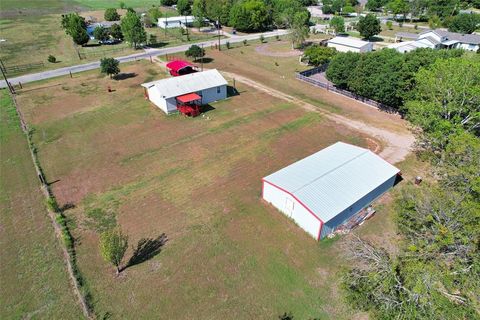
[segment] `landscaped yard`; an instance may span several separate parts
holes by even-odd
[[[65,266],[59,241],[55,235],[44,205],[44,198],[40,190],[40,184],[37,178],[30,155],[25,135],[21,131],[18,118],[6,90],[0,90],[0,97],[0,213],[0,319],[82,319],[82,314],[71,289]]]
[[[165,115],[143,98],[143,91],[139,84],[162,76],[165,72],[147,61],[134,65],[122,66],[123,71],[138,75],[121,81],[113,81],[98,75],[98,71],[76,75],[74,79],[60,78],[26,86],[18,98],[28,120],[35,128],[34,140],[38,145],[40,160],[60,204],[72,203],[76,206],[65,213],[74,220],[73,234],[80,240],[77,249],[80,268],[92,290],[95,307],[100,314],[109,313],[115,318],[178,318],[223,319],[235,314],[238,319],[261,318],[274,318],[285,312],[292,312],[296,317],[351,318],[349,308],[343,304],[338,285],[339,268],[343,259],[340,247],[318,244],[282,215],[261,201],[261,177],[339,140],[366,146],[364,137],[327,120],[315,112],[310,112],[247,86],[236,83],[240,95],[212,105],[214,109],[195,119]],[[155,239],[165,233],[169,240],[158,255],[147,261],[127,268],[119,278],[115,278],[112,268],[101,259],[98,250],[98,232],[117,222],[130,237],[130,244],[134,247],[141,238]],[[114,93],[106,93],[108,84],[114,89]]]

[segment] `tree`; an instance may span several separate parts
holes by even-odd
[[[93,34],[94,38],[99,41],[104,41],[108,39],[109,37],[109,33],[107,29],[101,26],[98,26],[94,29]]]
[[[161,4],[165,6],[171,6],[177,4],[177,0],[161,0]]]
[[[105,11],[104,15],[104,19],[107,21],[116,21],[120,20],[120,16],[117,11],[116,8],[107,8]]]
[[[412,99],[405,104],[408,120],[423,129],[420,139],[422,146],[434,153],[444,149],[448,143],[451,135],[461,130],[480,135],[480,62],[479,57],[463,57],[451,59],[438,59],[429,68],[420,70],[415,77],[415,91]]]
[[[309,27],[307,26],[305,21],[308,21],[309,15],[305,12],[301,11],[296,13],[291,24],[289,36],[292,44],[292,48],[298,47],[302,46],[305,41],[309,35]]]
[[[334,48],[321,46],[316,44],[310,46],[305,50],[304,55],[304,59],[309,62],[308,63],[312,65],[317,66],[323,65],[329,62],[337,53],[336,49]]]
[[[121,29],[125,39],[132,45],[135,49],[139,43],[144,43],[146,40],[146,33],[143,27],[140,19],[136,13],[128,11],[124,17],[121,21]]]
[[[459,14],[453,18],[451,22],[448,26],[448,30],[454,32],[469,34],[473,33],[480,25],[480,14]]]
[[[195,18],[194,24],[199,28],[203,26],[204,25],[204,21],[206,17],[206,1],[204,0],[194,0],[192,6],[192,13]]]
[[[189,57],[193,57],[195,61],[196,60],[199,58],[204,56],[205,54],[205,50],[197,45],[193,45],[189,47],[189,48],[185,53],[186,56]]]
[[[119,62],[119,61],[113,58],[101,58],[100,63],[101,73],[107,74],[112,79],[112,75],[116,75],[120,73]]]
[[[152,22],[158,23],[158,19],[162,17],[162,14],[158,6],[153,6],[152,7],[148,9],[147,13],[150,18]]]
[[[67,34],[71,36],[73,41],[78,45],[82,45],[87,44],[90,38],[86,30],[86,23],[84,18],[80,16],[76,13],[69,13],[71,14],[62,15],[61,25]]]
[[[128,237],[122,233],[120,229],[116,229],[103,232],[100,237],[100,252],[103,258],[108,262],[115,266],[117,275],[121,272],[121,264],[126,251],[128,246]]]
[[[52,55],[49,55],[47,59],[49,61],[47,62],[54,63],[56,62],[56,57]]]
[[[364,17],[360,17],[359,21],[357,25],[357,29],[362,37],[366,39],[370,39],[381,32],[381,27],[380,22],[376,17],[376,16],[372,14],[368,14]]]
[[[375,11],[380,9],[388,3],[388,0],[368,0],[365,6],[367,10]]]
[[[345,31],[345,27],[344,18],[339,16],[334,16],[330,21],[329,26],[333,28],[335,32],[335,34],[343,33]]]
[[[120,25],[116,24],[113,24],[110,28],[110,34],[114,39],[123,40],[123,34]]]
[[[337,86],[341,88],[346,89],[350,81],[351,76],[352,72],[356,67],[360,59],[360,54],[352,52],[347,52],[345,53],[338,53],[332,58],[326,71],[326,76],[328,80],[329,80]]]
[[[387,6],[389,10],[391,10],[394,14],[394,18],[397,19],[397,15],[403,15],[403,20],[406,20],[406,16],[410,11],[410,3],[406,0],[391,0],[393,1],[389,2]]]
[[[427,11],[430,17],[434,15],[438,16],[442,20],[446,18],[447,17],[455,15],[457,13],[460,6],[460,0],[436,0],[434,1],[430,1],[428,2]]]
[[[235,27],[237,30],[250,32],[255,31],[261,31],[266,29],[270,25],[271,21],[271,15],[266,5],[263,1],[259,0],[247,0],[243,2],[238,2],[234,4],[230,12],[230,18],[229,22],[231,26]]]
[[[177,5],[177,10],[180,15],[190,15],[192,11],[192,1],[190,0],[178,0]]]
[[[157,36],[154,34],[149,34],[148,39],[148,43],[149,45],[153,45],[157,44]]]

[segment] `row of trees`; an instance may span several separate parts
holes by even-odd
[[[472,33],[480,23],[480,15],[476,14],[459,14],[461,7],[468,8],[472,6],[480,7],[480,1],[476,0],[471,1],[449,0],[444,0],[440,1],[436,0],[367,0],[366,8],[370,10],[378,10],[382,9],[391,12],[397,16],[401,16],[404,21],[409,14],[411,19],[416,18],[430,21],[431,27],[438,27],[442,26],[447,27],[453,32]]]
[[[435,179],[420,186],[407,185],[396,199],[397,225],[402,238],[399,250],[394,256],[384,250],[356,237],[348,247],[355,267],[345,275],[344,284],[350,302],[361,309],[371,311],[380,319],[475,319],[479,317],[480,266],[480,163],[480,59],[477,55],[445,59],[441,58],[419,70],[414,77],[415,86],[411,91],[405,105],[407,118],[417,129],[417,154],[431,162],[432,173]]]
[[[129,42],[132,46],[136,48],[138,44],[146,42],[147,36],[139,16],[133,9],[128,9],[126,14],[121,20],[120,26],[114,23],[109,30],[102,27],[97,27],[93,32],[96,39],[101,40],[107,40],[110,36],[116,39],[124,39]],[[87,44],[90,38],[86,30],[87,26],[84,18],[75,13],[62,15],[61,23],[61,27],[65,30],[66,34],[71,36],[74,43],[78,45],[83,45]]]
[[[305,6],[311,4],[316,1],[304,0],[184,0],[172,1],[168,0],[168,5],[176,4],[178,12],[183,15],[188,14],[193,14],[196,18],[198,26],[202,24],[205,18],[214,21],[218,21],[221,25],[225,25],[233,27],[241,31],[251,32],[256,31],[262,31],[274,26],[288,28],[302,20],[302,25],[308,25],[309,13]]]
[[[333,57],[326,71],[327,78],[338,87],[348,90],[361,96],[375,100],[391,107],[402,109],[405,100],[409,98],[410,91],[416,86],[415,81],[416,74],[420,68],[429,66],[440,58],[460,57],[464,52],[460,50],[435,50],[426,48],[412,51],[408,53],[402,54],[393,49],[384,49],[379,51],[359,54],[353,52],[339,53]]]

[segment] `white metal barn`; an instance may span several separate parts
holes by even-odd
[[[400,171],[396,168],[369,150],[341,142],[338,142],[316,153],[290,165],[262,179],[263,183],[262,197],[266,201],[291,218],[302,228],[315,239],[319,240],[331,233],[357,213],[363,209],[393,186]]]
[[[185,75],[169,78],[159,80],[142,84],[145,89],[145,93],[149,100],[167,114],[172,113],[177,111],[177,97],[192,93],[198,94],[201,98],[201,106],[219,100],[226,99],[227,95],[227,82],[223,76],[215,69],[206,71],[193,73]]]
[[[158,27],[163,28],[183,28],[187,26],[191,26],[196,18],[193,16],[174,16],[176,17],[158,18],[157,23]]]
[[[361,40],[356,38],[350,37],[336,37],[327,41],[327,46],[335,48],[338,52],[369,52],[373,50],[373,43],[371,42]]]

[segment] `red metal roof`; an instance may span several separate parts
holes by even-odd
[[[179,71],[179,70],[189,66],[192,67],[194,67],[194,65],[186,61],[180,60],[175,60],[166,64],[166,67],[174,71]]]
[[[191,93],[187,94],[180,96],[177,97],[177,100],[183,103],[191,102],[194,101],[202,99],[200,98],[202,97],[195,93]]]

